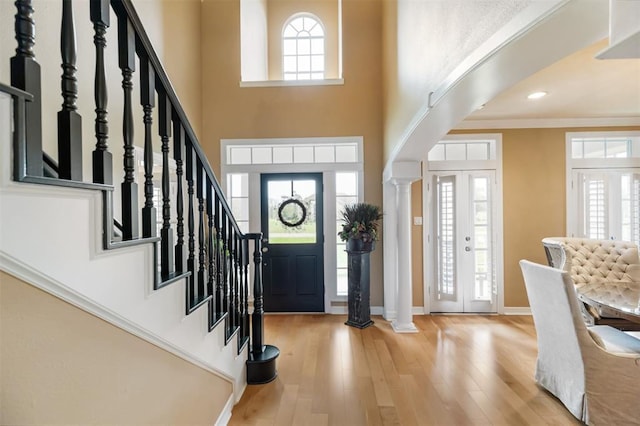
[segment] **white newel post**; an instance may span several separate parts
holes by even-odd
[[[396,212],[391,216],[395,225],[395,235],[392,235],[394,230],[393,223],[384,222],[391,230],[386,234],[395,244],[395,256],[385,257],[386,266],[395,261],[395,280],[385,281],[385,296],[391,292],[395,292],[395,318],[392,322],[392,327],[396,333],[412,333],[418,331],[413,322],[412,316],[412,283],[411,222],[411,183],[421,178],[421,167],[420,162],[394,162],[389,169],[385,170],[385,183],[391,183],[395,190],[388,193],[395,193],[394,208],[385,208],[386,212],[392,209]],[[385,202],[392,202],[391,197],[385,196]],[[385,245],[389,243],[385,240]]]

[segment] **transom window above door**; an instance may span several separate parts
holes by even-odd
[[[307,14],[293,16],[285,25],[283,31],[283,72],[284,80],[319,80],[324,79],[325,64],[324,29],[319,19],[312,15]]]

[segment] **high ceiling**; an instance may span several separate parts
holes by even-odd
[[[611,59],[605,60],[595,59],[595,56],[609,45],[606,39],[571,55],[525,79],[500,94],[468,117],[460,126],[464,128],[485,128],[495,126],[497,122],[522,121],[564,119],[592,119],[603,125],[607,120],[620,119],[640,123],[640,59]],[[548,95],[538,100],[528,100],[526,95],[537,91],[546,91]]]

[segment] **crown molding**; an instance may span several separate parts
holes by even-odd
[[[507,119],[485,120],[464,120],[451,130],[476,130],[499,129],[515,129],[538,128],[572,128],[605,127],[640,126],[640,117],[612,117],[608,118],[551,118]]]

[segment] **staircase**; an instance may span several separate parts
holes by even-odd
[[[58,112],[43,108],[42,74],[60,71],[41,69],[34,52],[35,37],[34,4],[31,0],[15,1],[15,54],[11,59],[11,82],[0,87],[0,269],[117,326],[233,384],[233,392],[216,422],[223,424],[248,383],[264,383],[275,378],[278,349],[263,343],[263,318],[261,264],[261,234],[244,234],[239,227],[164,69],[144,29],[131,0],[93,0],[84,5],[62,0],[61,40],[61,108]],[[94,63],[94,116],[82,116],[78,107],[78,91],[75,10],[86,7],[93,29],[94,52],[91,60],[83,59],[83,64]],[[108,71],[107,35],[117,39],[117,60],[121,81],[118,94],[114,93],[113,74]],[[43,151],[43,141],[57,139],[57,161]],[[57,119],[57,136],[42,124]],[[116,111],[109,109],[109,98],[122,99]],[[89,142],[83,132],[89,125],[95,132]],[[91,165],[82,159],[89,146]],[[253,300],[253,312],[249,312],[249,300]],[[91,177],[82,175],[89,168]]]

